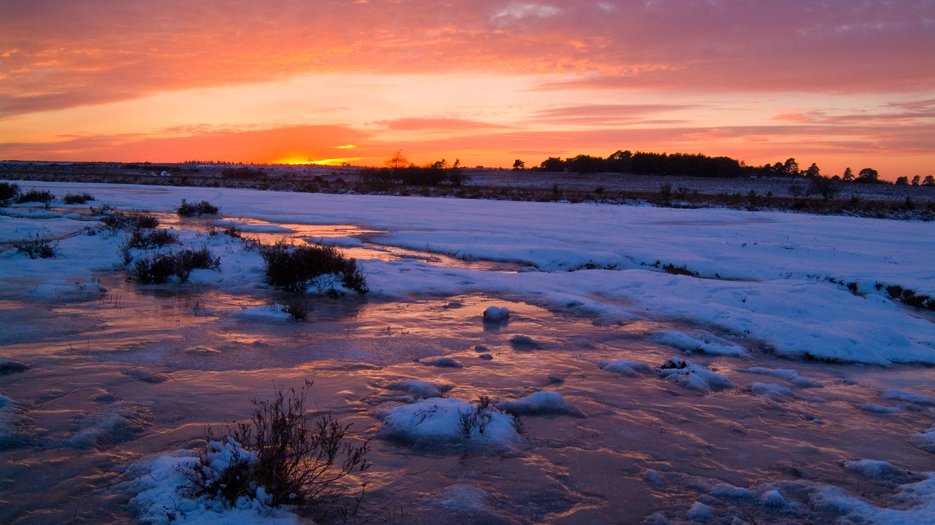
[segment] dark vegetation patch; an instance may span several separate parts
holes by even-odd
[[[667,263],[663,264],[661,261],[657,260],[653,264],[647,265],[656,268],[661,269],[667,273],[674,275],[682,275],[694,277],[700,276],[698,275],[700,274],[689,269],[685,265],[677,266],[671,263]]]
[[[18,185],[14,183],[0,182],[0,205],[5,205],[9,201],[14,200],[19,194],[20,190]]]
[[[168,281],[170,277],[175,276],[182,282],[186,282],[194,269],[218,269],[219,261],[206,247],[199,250],[188,249],[176,252],[169,252],[154,254],[146,258],[137,260],[130,269],[130,276],[139,282],[145,284],[162,284]]]
[[[885,290],[891,299],[895,300],[916,308],[924,309],[935,310],[935,298],[927,295],[918,293],[913,290],[897,285],[887,285],[879,282],[875,284],[875,288],[879,291]]]
[[[148,249],[167,246],[179,243],[177,235],[171,231],[166,229],[133,229],[127,239],[126,245],[128,248],[141,249]]]
[[[91,201],[96,200],[93,196],[87,193],[83,193],[75,194],[67,193],[63,198],[63,203],[69,205],[84,204]]]
[[[335,248],[328,246],[292,246],[281,242],[274,245],[261,247],[260,252],[266,264],[266,276],[268,284],[292,292],[303,292],[307,290],[310,281],[318,276],[332,274],[340,276],[343,286],[362,294],[367,292],[365,277],[358,267],[355,259],[343,257]]]
[[[15,201],[17,203],[26,203],[35,202],[47,204],[54,200],[55,196],[47,190],[31,190],[27,192],[19,194]]]
[[[183,199],[178,207],[176,211],[179,216],[193,216],[216,215],[220,212],[219,208],[204,200],[195,203],[191,203]]]
[[[58,246],[56,242],[41,238],[37,236],[35,238],[11,242],[12,246],[19,252],[28,255],[30,259],[45,258],[52,258],[58,253]]]
[[[363,483],[358,497],[351,497],[348,492],[348,476],[365,472],[371,466],[366,457],[369,452],[369,439],[356,444],[349,434],[350,424],[343,424],[329,415],[307,416],[305,406],[312,382],[307,382],[300,390],[291,389],[286,393],[281,387],[271,401],[251,399],[254,409],[251,418],[233,428],[228,427],[228,437],[240,445],[245,453],[235,453],[227,467],[216,477],[208,475],[212,471],[208,447],[219,445],[209,430],[205,452],[201,456],[202,468],[193,470],[193,489],[196,496],[207,495],[221,498],[233,507],[241,496],[255,498],[260,487],[270,497],[270,506],[310,504],[316,514],[326,516],[333,513],[341,517],[353,517],[363,494]]]
[[[156,228],[160,223],[155,215],[141,212],[132,212],[128,213],[112,211],[105,213],[101,219],[101,223],[113,230],[123,230],[146,229]]]

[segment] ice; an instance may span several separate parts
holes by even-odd
[[[20,372],[22,372],[30,368],[26,364],[16,361],[3,358],[0,358],[0,376]]]
[[[452,398],[431,398],[408,405],[385,409],[378,414],[384,421],[384,425],[378,434],[381,438],[425,450],[440,452],[453,446],[484,452],[500,453],[511,448],[522,440],[515,427],[514,418],[491,406],[481,409],[468,402]]]
[[[0,394],[0,450],[16,445],[22,440],[16,428],[21,419],[20,409],[13,400]]]
[[[787,380],[796,387],[803,388],[819,388],[823,386],[820,382],[803,377],[797,370],[791,369],[780,369],[761,367],[751,367],[738,369],[741,372],[779,377]]]
[[[637,376],[652,373],[652,368],[646,364],[631,360],[621,359],[622,360],[606,361],[599,362],[598,365],[604,370],[615,373],[628,376]]]
[[[511,401],[502,401],[496,404],[498,407],[510,413],[518,415],[570,415],[578,417],[584,417],[584,414],[574,406],[567,403],[559,392],[549,391],[540,391],[519,399]]]
[[[678,357],[674,357],[666,362],[657,372],[660,376],[681,387],[706,393],[713,390],[717,391],[733,387],[733,383],[725,376],[704,368]]]
[[[441,397],[447,392],[451,390],[453,386],[419,380],[407,380],[390,383],[387,388],[391,390],[406,392],[416,397],[425,399]]]
[[[760,503],[766,507],[777,508],[781,508],[787,506],[787,501],[778,490],[770,490],[763,493],[760,498]]]
[[[702,330],[697,330],[689,332],[685,332],[670,330],[659,330],[650,335],[651,339],[659,343],[674,347],[688,353],[698,352],[713,355],[721,355],[739,357],[746,357],[750,356],[745,348],[735,344]]]
[[[150,408],[142,404],[123,401],[116,401],[106,406],[102,411],[88,414],[80,418],[76,424],[78,429],[73,436],[64,443],[65,446],[80,448],[103,447],[111,445],[131,439],[151,425],[152,415]]]
[[[703,503],[699,502],[694,502],[688,511],[687,516],[694,521],[700,521],[702,522],[707,521],[713,518],[714,514],[711,508]]]
[[[915,392],[898,389],[887,389],[882,392],[881,396],[883,399],[907,402],[908,403],[926,406],[935,406],[935,397],[929,396]]]
[[[472,485],[460,484],[456,484],[448,487],[438,493],[432,495],[429,502],[432,506],[454,512],[461,513],[484,513],[488,512],[487,503],[489,496],[486,492]]]
[[[745,386],[744,391],[756,396],[765,397],[774,401],[781,401],[787,398],[791,398],[795,397],[794,393],[788,388],[778,384],[772,383],[754,382]]]
[[[289,312],[289,306],[280,304],[271,304],[252,307],[244,307],[235,314],[236,317],[247,320],[260,320],[270,322],[286,322],[294,319]]]

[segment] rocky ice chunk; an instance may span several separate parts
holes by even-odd
[[[509,320],[510,313],[508,307],[489,306],[483,313],[483,321],[486,323],[503,323]]]
[[[674,357],[662,365],[658,371],[660,376],[681,387],[706,393],[712,391],[718,391],[735,386],[732,382],[725,376],[699,366],[679,357]]]

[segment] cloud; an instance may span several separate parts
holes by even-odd
[[[481,129],[501,129],[506,127],[502,125],[456,118],[404,118],[400,119],[386,120],[376,121],[375,123],[391,130],[400,131],[457,132],[464,132],[475,131]]]
[[[491,21],[494,25],[501,26],[508,26],[513,25],[527,19],[543,19],[558,16],[564,13],[562,9],[550,5],[533,3],[510,3],[505,7],[496,11],[491,17]]]

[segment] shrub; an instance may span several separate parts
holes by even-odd
[[[305,414],[305,404],[312,383],[307,381],[300,390],[290,389],[288,394],[280,388],[271,401],[251,400],[254,410],[250,420],[228,429],[232,453],[230,464],[217,477],[211,476],[210,445],[219,446],[208,433],[209,444],[201,459],[204,468],[194,470],[194,488],[202,494],[221,497],[233,506],[241,496],[256,497],[261,490],[272,506],[308,503],[328,506],[346,496],[342,481],[353,473],[366,471],[370,465],[365,456],[369,451],[369,439],[358,445],[351,444],[346,436],[351,425],[342,424],[330,415],[321,415],[312,421]]]
[[[21,241],[15,241],[11,243],[16,250],[27,255],[32,259],[43,258],[50,258],[55,256],[58,250],[57,243],[37,237]]]
[[[101,223],[114,230],[129,229],[147,229],[156,228],[160,222],[154,215],[145,213],[133,213],[111,212],[105,214],[101,219]]]
[[[138,260],[130,270],[131,277],[144,284],[164,284],[173,274],[182,282],[186,282],[193,269],[217,269],[219,265],[219,260],[213,256],[206,247],[199,250],[186,249],[180,252],[168,252],[156,254],[147,258]]]
[[[266,275],[268,284],[294,292],[304,292],[308,287],[311,280],[319,276],[331,274],[340,276],[343,286],[361,293],[367,293],[365,279],[357,264],[355,259],[343,257],[337,250],[329,246],[306,246],[294,247],[281,242],[274,245],[262,247],[260,252],[266,264]]]
[[[18,184],[4,182],[0,182],[0,204],[4,204],[8,201],[16,198],[20,190]]]
[[[127,240],[125,246],[128,248],[143,249],[147,249],[166,246],[179,243],[178,238],[172,231],[164,229],[133,229]]]
[[[203,200],[196,203],[190,203],[183,199],[177,210],[177,214],[180,216],[191,216],[214,215],[218,214],[219,208]]]
[[[63,203],[71,205],[76,204],[84,204],[95,199],[93,196],[87,193],[74,194],[68,193],[63,198]]]
[[[32,190],[21,194],[16,199],[17,203],[39,202],[47,204],[56,198],[52,193],[45,190]]]

